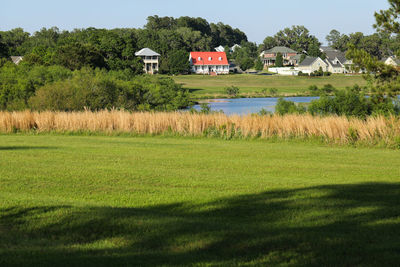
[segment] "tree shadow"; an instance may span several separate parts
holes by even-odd
[[[16,150],[39,150],[54,149],[58,149],[57,147],[49,146],[0,146],[0,151],[4,151],[11,150],[9,151]]]
[[[367,183],[350,185],[332,185],[289,190],[279,190],[220,199],[204,204],[179,203],[139,208],[54,206],[0,209],[0,265],[76,265],[99,266],[109,265],[160,266],[214,265],[218,266],[247,265],[334,266],[355,266],[398,265],[400,261],[400,183]]]
[[[189,93],[193,93],[199,91],[204,91],[204,89],[201,89],[192,88],[188,89]]]

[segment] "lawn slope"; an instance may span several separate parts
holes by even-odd
[[[397,265],[400,261],[399,245],[400,241],[400,182],[400,151],[383,149],[358,149],[346,147],[332,147],[300,142],[276,142],[258,141],[157,137],[127,137],[35,135],[0,135],[0,266],[25,265],[131,266],[252,265],[305,265],[309,266],[344,265]]]
[[[315,85],[322,87],[327,84],[333,85],[336,89],[342,89],[356,85],[365,85],[365,81],[361,75],[350,76],[340,75],[334,75],[327,77],[306,77],[273,75],[269,76],[259,75],[242,74],[238,75],[221,75],[217,76],[201,75],[186,75],[174,76],[173,79],[178,83],[182,84],[184,88],[189,88],[195,97],[200,97],[218,95],[225,95],[225,88],[232,85],[239,87],[241,93],[252,95],[259,93],[264,89],[276,88],[278,95],[288,95],[305,94],[310,85]]]

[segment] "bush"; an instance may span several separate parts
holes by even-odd
[[[230,96],[237,96],[239,93],[239,88],[234,86],[232,86],[225,88],[226,95],[227,93]]]
[[[298,74],[298,76],[308,76],[306,77],[311,76],[309,74],[305,73],[304,73],[301,71],[299,71]]]
[[[278,90],[275,88],[270,88],[269,90],[269,94],[273,96],[275,96],[277,94]]]
[[[295,114],[302,114],[306,112],[306,108],[302,106],[296,105],[293,101],[289,101],[282,99],[284,98],[279,98],[277,104],[275,108],[275,113],[279,114],[280,115],[297,113]]]
[[[189,106],[190,104],[187,90],[183,89],[170,78],[144,76],[123,80],[116,78],[117,73],[108,73],[104,70],[93,70],[86,68],[79,71],[75,71],[72,78],[43,86],[37,90],[36,94],[29,101],[30,106],[34,109],[41,110],[56,110],[69,111],[82,110],[86,108],[93,110],[117,108],[121,108],[131,110],[155,110],[164,111],[175,110]]]
[[[371,96],[370,98],[366,98],[360,87],[354,85],[354,87],[339,91],[334,91],[334,98],[323,94],[319,100],[313,100],[309,106],[308,111],[313,115],[328,115],[332,114],[365,118],[367,116],[377,114],[385,115],[394,114],[399,114],[399,109],[396,103],[393,103],[391,98],[375,96]]]

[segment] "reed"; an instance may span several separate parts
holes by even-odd
[[[251,138],[255,137],[264,138],[319,138],[331,142],[345,144],[360,142],[371,144],[383,144],[391,146],[400,144],[400,121],[398,117],[386,117],[380,116],[370,117],[365,120],[360,119],[334,116],[318,117],[307,115],[261,116],[257,115],[235,116],[229,116],[222,114],[193,114],[186,112],[177,112],[171,113],[161,112],[157,113],[149,112],[132,112],[113,110],[109,111],[105,110],[96,112],[85,111],[81,112],[53,112],[49,111],[43,112],[26,111],[16,112],[0,112],[0,133],[25,132],[86,132],[122,133],[149,134],[153,135],[168,134],[187,136],[203,136],[207,135],[220,136],[231,138],[236,137]]]

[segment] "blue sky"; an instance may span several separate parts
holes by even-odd
[[[202,17],[211,22],[222,22],[240,29],[246,33],[250,41],[261,43],[266,36],[273,35],[279,30],[292,25],[305,25],[321,42],[325,42],[325,37],[332,29],[336,29],[343,33],[350,33],[360,31],[369,34],[373,33],[374,12],[388,7],[387,0],[265,0],[241,1],[177,0],[106,0],[6,0],[1,4],[0,15],[0,30],[9,30],[13,28],[20,27],[31,33],[43,27],[56,26],[62,30],[91,27],[104,28],[129,27],[140,28],[146,23],[146,18],[151,15],[168,16],[178,17],[183,16]]]

